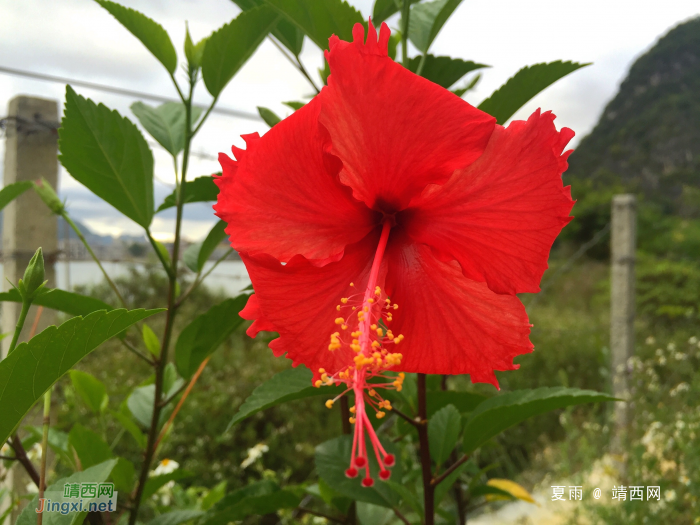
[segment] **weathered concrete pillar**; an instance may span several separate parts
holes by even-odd
[[[612,382],[613,393],[615,397],[624,399],[628,398],[628,384],[627,361],[634,353],[635,334],[634,330],[635,310],[635,261],[636,239],[636,199],[633,194],[615,195],[612,202],[611,235],[611,332]],[[618,453],[623,452],[623,441],[629,421],[627,402],[617,402],[615,406],[615,419],[616,423],[614,447]]]
[[[9,102],[6,132],[4,167],[4,186],[19,181],[31,181],[43,177],[56,189],[58,173],[57,143],[58,105],[56,101],[24,96],[17,96]],[[34,191],[28,190],[3,209],[3,244],[2,248],[4,276],[3,289],[8,290],[10,285],[7,281],[15,283],[23,276],[27,264],[38,247],[43,247],[46,275],[49,287],[56,287],[55,262],[58,253],[56,216],[52,214]],[[2,333],[13,333],[21,307],[20,303],[3,302],[1,311]],[[6,483],[20,493],[25,493],[25,486],[30,480],[16,465],[6,479]],[[44,309],[37,327],[37,333],[56,322],[55,312]],[[26,341],[36,318],[36,308],[32,306],[18,342]],[[1,355],[6,356],[12,337],[2,339]],[[14,522],[17,516],[13,515],[9,521]]]

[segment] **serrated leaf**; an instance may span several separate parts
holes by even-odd
[[[60,161],[72,176],[98,196],[143,227],[148,228],[153,216],[153,156],[143,136],[133,123],[101,104],[97,105],[91,100],[78,95],[70,86],[66,86],[66,98],[64,114],[59,132]]]
[[[282,119],[271,110],[265,107],[258,106],[257,109],[260,116],[271,128],[282,120]]]
[[[101,483],[107,480],[117,462],[114,458],[80,472],[77,472],[70,476],[58,480],[47,488],[45,492],[59,492],[63,494],[65,484],[72,483]],[[56,512],[48,512],[43,514],[43,525],[75,525],[82,524],[87,514],[86,510],[85,512],[63,514]],[[32,500],[24,509],[16,521],[15,525],[36,525],[37,521],[37,515],[36,511],[39,507],[38,494]]]
[[[328,39],[335,34],[342,40],[352,41],[352,29],[355,23],[360,23],[366,26],[366,22],[360,12],[343,0],[325,0],[321,2],[314,0],[267,0],[265,1],[298,27],[313,41],[322,49],[328,49]]]
[[[291,51],[294,56],[298,56],[301,52],[303,45],[304,33],[297,27],[286,19],[281,18],[271,33],[286,47]],[[233,0],[242,10],[246,11],[265,4],[265,0]]]
[[[217,200],[219,190],[215,183],[213,176],[202,176],[186,182],[182,189],[184,203],[199,202],[211,202]],[[157,213],[169,208],[176,206],[176,195],[174,191],[164,199],[163,203],[158,208],[156,212]]]
[[[148,522],[148,525],[179,525],[196,519],[204,515],[204,512],[199,510],[190,509],[188,510],[177,510],[165,513],[160,515]]]
[[[113,455],[109,445],[97,434],[77,423],[72,428],[69,434],[69,444],[75,451],[80,461],[81,468],[85,469],[111,459]]]
[[[450,455],[456,444],[459,437],[461,422],[461,417],[459,411],[452,405],[448,405],[435,413],[429,420],[428,425],[428,429],[430,452],[431,458],[437,465],[441,465]]]
[[[145,345],[148,351],[157,358],[160,354],[161,344],[157,336],[153,331],[148,325],[144,323],[142,327],[142,337]]]
[[[43,294],[38,296],[34,299],[33,304],[63,312],[75,316],[84,316],[99,310],[114,310],[111,306],[98,299],[59,289],[51,289],[50,293]],[[13,288],[6,292],[0,293],[0,302],[6,301],[22,303],[22,299],[18,290]]]
[[[353,479],[346,478],[345,471],[349,466],[352,447],[352,436],[344,435],[325,442],[316,447],[315,464],[320,477],[336,491],[352,499],[390,508],[398,505],[400,498],[388,485],[379,480],[377,463],[373,453],[369,453],[370,474],[375,481],[373,487],[367,488],[361,485],[362,474]],[[393,443],[381,440],[382,444],[388,453],[394,454],[397,460],[396,464],[391,470],[393,480],[401,480],[402,472],[400,458]]]
[[[177,155],[184,149],[185,141],[185,134],[186,108],[182,103],[174,102],[166,102],[155,108],[141,102],[136,102],[131,105],[131,110],[148,133],[173,156]],[[203,109],[194,105],[191,109],[191,123],[193,124],[200,118]]]
[[[239,521],[249,516],[269,514],[281,509],[297,507],[302,498],[288,490],[281,490],[273,481],[265,480],[250,484],[227,495],[209,510],[201,519],[201,525],[226,525],[233,521]]]
[[[32,181],[20,181],[4,186],[0,191],[0,211],[9,204],[9,203],[29,189],[33,187]]]
[[[469,72],[490,66],[460,59],[443,56],[426,55],[424,63],[420,75],[425,78],[445,88],[449,88]],[[422,56],[416,56],[409,60],[408,69],[416,73],[423,58]]]
[[[451,473],[441,482],[435,487],[434,498],[434,502],[436,507],[438,506],[462,474],[468,467],[468,463],[463,463]]]
[[[373,9],[372,22],[377,27],[388,18],[399,11],[400,2],[396,0],[376,0]],[[419,2],[422,0],[409,0],[412,5]]]
[[[108,339],[116,335],[135,323],[163,310],[126,310],[120,309],[109,312],[101,311],[92,313],[84,318],[76,317],[68,320],[59,327],[51,326],[27,342],[21,344],[0,363],[0,443],[4,443],[12,431],[38,399],[62,376],[79,361]]]
[[[222,221],[218,221],[210,231],[205,239],[202,243],[196,243],[189,246],[183,254],[183,260],[189,269],[196,273],[201,272],[209,258],[219,245],[226,237],[225,229],[227,225]]]
[[[409,38],[414,45],[423,53],[427,52],[437,35],[453,12],[460,4],[463,0],[435,0],[431,2],[421,3],[411,6],[411,11],[409,19]]]
[[[524,67],[520,70],[488,98],[481,103],[478,108],[496,118],[498,124],[504,125],[513,115],[518,110],[536,95],[558,80],[578,69],[591,64],[583,63],[555,61],[550,63],[542,63]]]
[[[433,414],[444,407],[451,404],[461,413],[469,412],[488,398],[482,395],[470,392],[448,391],[429,391],[427,394],[426,406],[428,418],[432,417]]]
[[[243,319],[238,315],[248,301],[248,294],[242,294],[235,298],[227,299],[196,318],[183,330],[178,338],[175,349],[175,361],[179,374],[186,379],[190,379],[202,362],[218,348],[229,335],[243,323]]]
[[[477,406],[470,414],[465,425],[463,441],[464,452],[470,453],[501,432],[531,417],[564,407],[589,403],[616,400],[612,396],[595,391],[561,387],[543,387],[537,389],[516,391],[492,397]]]
[[[94,0],[111,14],[128,30],[143,43],[146,48],[160,61],[171,74],[174,74],[177,66],[177,55],[171,40],[164,28],[158,23],[137,11],[108,0]]]
[[[78,394],[88,406],[93,413],[98,414],[102,413],[107,407],[109,398],[107,394],[105,385],[100,380],[88,373],[77,370],[70,370],[70,377],[74,388]]]
[[[265,5],[243,12],[228,24],[213,33],[207,40],[202,60],[202,76],[207,89],[212,96],[217,97],[227,84],[250,57],[278,21],[278,15]]]
[[[302,365],[298,367],[286,370],[275,375],[269,380],[256,388],[241,406],[229,424],[227,430],[236,424],[260,411],[289,401],[311,397],[322,396],[334,397],[344,390],[338,386],[329,387],[325,386],[318,388],[312,386],[312,372]]]

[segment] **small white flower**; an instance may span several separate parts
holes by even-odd
[[[27,493],[30,494],[37,494],[38,492],[38,488],[35,483],[31,482],[26,484],[25,488]]]
[[[0,449],[0,455],[2,455],[7,456],[11,450],[9,444],[5,443]]]
[[[670,353],[671,352],[676,350],[676,346],[675,343],[671,343],[673,342],[669,343],[668,342],[667,349]]]
[[[699,341],[697,337],[695,336],[693,336],[689,338],[688,343],[692,345],[694,345],[698,344]]]
[[[248,467],[254,463],[263,456],[263,454],[269,451],[269,447],[264,444],[260,443],[247,450],[247,458],[241,463],[241,467],[244,469]]]
[[[674,354],[674,358],[678,361],[679,361],[687,359],[687,354],[681,352],[677,352]]]
[[[159,462],[159,463],[155,470],[151,471],[150,476],[156,476],[169,474],[179,468],[179,463],[173,460],[172,460],[166,458]]]
[[[664,493],[664,500],[668,502],[670,502],[675,501],[676,497],[676,493],[675,490],[670,489],[672,490],[666,490]]]
[[[27,453],[27,457],[31,460],[33,461],[37,461],[41,459],[42,455],[42,449],[40,444],[39,443],[35,443],[32,447]]]

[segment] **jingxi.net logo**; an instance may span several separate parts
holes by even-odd
[[[71,513],[90,512],[112,512],[116,511],[118,492],[114,491],[114,485],[110,483],[65,483],[63,493],[56,491],[45,492],[45,497],[39,500],[36,512],[41,513],[55,512],[64,515]]]

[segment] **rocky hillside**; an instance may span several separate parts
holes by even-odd
[[[640,194],[646,202],[655,204],[662,213],[690,218],[700,216],[700,16],[675,27],[635,62],[616,96],[607,106],[594,130],[584,138],[570,159],[570,167],[564,178],[574,186],[574,196],[585,199],[588,193],[618,187]],[[577,195],[576,186],[584,190]]]

